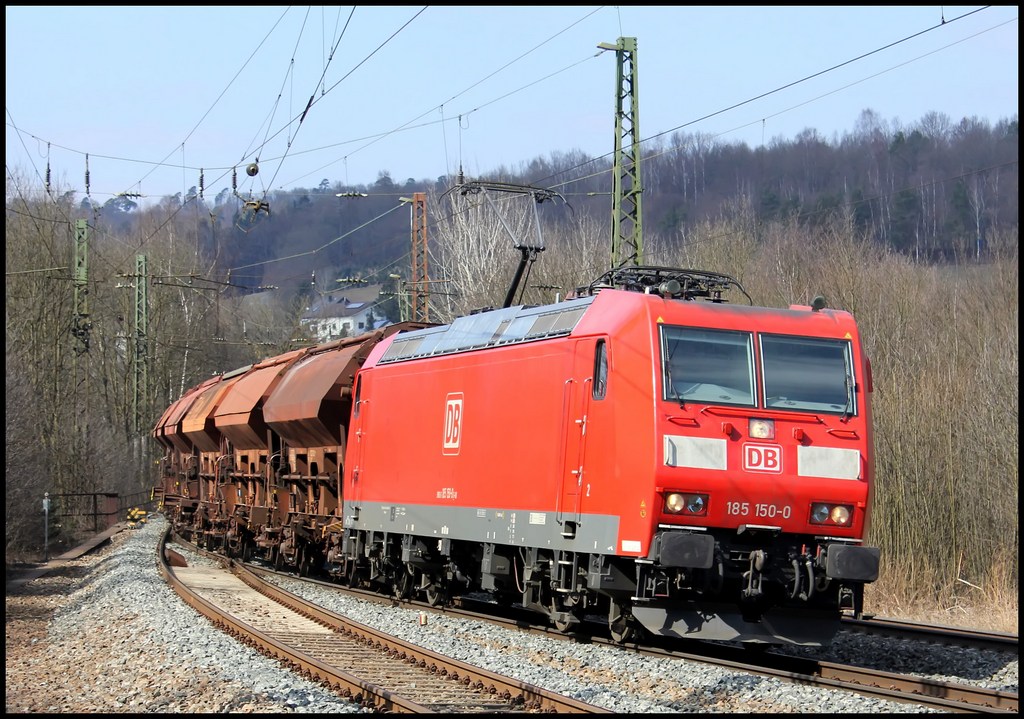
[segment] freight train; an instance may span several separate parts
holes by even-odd
[[[598,619],[620,643],[649,634],[761,644],[826,645],[847,613],[863,613],[865,585],[879,577],[879,550],[865,545],[873,480],[870,364],[851,313],[825,307],[822,299],[782,309],[726,301],[743,287],[725,274],[643,265],[612,270],[551,305],[509,306],[468,314],[447,325],[401,323],[364,335],[287,353],[201,382],[168,407],[152,432],[164,449],[158,493],[177,530],[202,545],[276,566],[441,605],[460,595],[483,592],[498,604],[534,609],[564,633]]]

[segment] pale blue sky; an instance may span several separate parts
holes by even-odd
[[[6,160],[9,192],[39,190],[49,165],[52,184],[104,202],[117,192],[141,193],[146,199],[188,191],[202,179],[208,198],[230,185],[234,166],[240,193],[318,185],[322,179],[368,185],[384,170],[397,182],[435,178],[463,167],[468,177],[493,179],[501,165],[514,170],[538,156],[579,151],[597,157],[614,150],[615,53],[597,51],[597,44],[635,36],[639,136],[667,142],[675,130],[756,146],[812,128],[829,140],[853,131],[863,110],[872,109],[883,122],[913,125],[929,112],[945,113],[954,123],[970,115],[994,123],[1018,113],[1018,6],[774,7],[524,6],[231,7],[6,7]],[[244,168],[258,156],[261,172],[250,178]]]

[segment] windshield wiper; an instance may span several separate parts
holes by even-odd
[[[845,421],[852,416],[853,406],[853,389],[849,374],[844,373],[844,385],[846,392],[846,405],[841,416],[841,420]]]
[[[668,399],[677,401],[681,408],[685,406],[682,398],[675,387],[671,372],[671,366],[666,367],[665,380],[668,390]]]

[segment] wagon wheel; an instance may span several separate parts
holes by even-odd
[[[341,575],[341,583],[350,588],[353,588],[357,586],[356,574],[357,570],[356,560],[349,558],[343,560],[344,563]]]
[[[298,572],[301,577],[308,577],[310,573],[313,563],[312,548],[308,546],[304,546],[299,552],[298,567]]]
[[[573,614],[570,609],[557,595],[553,596],[549,604],[550,616],[553,624],[557,630],[563,633],[568,633],[572,628],[576,622],[571,619],[560,618]]]
[[[636,627],[634,626],[631,618],[620,618],[614,621],[609,621],[609,629],[612,639],[617,643],[623,644],[634,640],[637,635]]]
[[[427,603],[431,606],[438,607],[444,602],[445,596],[444,587],[440,585],[438,581],[436,580],[430,583],[424,590]]]
[[[414,583],[415,568],[408,564],[404,564],[397,569],[392,588],[394,598],[400,600],[407,599],[411,596]]]
[[[279,545],[274,548],[273,553],[274,557],[273,564],[275,570],[280,571],[283,569],[284,563],[284,557],[280,545]]]
[[[611,637],[616,642],[622,644],[633,640],[637,635],[637,629],[635,621],[625,605],[617,602],[613,598],[611,605],[609,614],[608,625]]]

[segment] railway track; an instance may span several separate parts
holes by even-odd
[[[635,647],[636,651],[644,654],[712,662],[719,666],[800,683],[855,692],[867,696],[927,707],[944,711],[978,713],[1018,713],[1018,694],[964,684],[939,681],[907,674],[900,674],[866,667],[822,661],[811,658],[791,656],[777,651],[766,651],[752,654],[747,650],[731,646],[704,644],[694,651],[683,651],[667,647]]]
[[[647,656],[695,661],[716,665],[730,670],[751,673],[796,683],[856,692],[862,695],[956,712],[987,713],[1017,713],[1017,694],[968,685],[941,681],[850,665],[792,656],[776,651],[753,652],[740,646],[694,641],[684,642],[656,639],[643,644],[635,643],[618,648]],[[494,608],[480,609],[470,600],[439,609],[414,600],[403,600],[400,604],[426,612],[438,612],[467,619],[495,622],[520,632],[540,633],[573,642],[577,637],[560,633],[529,619],[529,614],[512,611],[502,618],[493,615]],[[935,627],[930,639],[941,637],[945,643],[973,646],[981,641],[975,633],[955,630],[941,635]],[[911,627],[910,634],[899,633],[898,622],[891,621],[884,624],[888,636],[917,639],[916,628]],[[361,598],[393,605],[396,600],[372,593],[355,590]],[[585,642],[593,644],[615,644],[608,637],[596,632],[585,636]],[[1004,640],[982,647],[986,649],[1007,649],[1012,635],[1005,635]],[[353,590],[322,582],[333,590],[349,593]],[[253,568],[258,574],[281,575],[268,569]]]
[[[842,626],[844,630],[917,641],[925,641],[940,644],[996,651],[1002,650],[1018,652],[1018,636],[1014,634],[976,630],[949,626],[931,625],[915,622],[873,616],[860,619],[843,617]]]
[[[944,711],[980,713],[1017,713],[1018,694],[964,684],[942,681],[847,664],[834,663],[772,650],[754,651],[735,645],[694,641],[682,642],[656,638],[650,642],[619,645],[619,649],[648,656],[695,661],[718,666],[730,670],[766,676],[789,682],[855,692],[865,696],[923,706]],[[249,570],[255,575],[284,577],[291,580],[316,583],[337,591],[387,605],[399,605],[426,613],[440,612],[449,616],[501,624],[520,632],[541,633],[568,641],[582,640],[594,644],[614,644],[607,636],[602,636],[603,624],[598,625],[594,633],[565,635],[531,619],[531,614],[508,609],[506,616],[495,616],[493,604],[483,608],[469,599],[444,607],[434,607],[425,602],[407,599],[399,600],[371,592],[294,576],[253,565]],[[845,629],[919,641],[923,638],[929,641],[992,650],[1016,650],[1016,636],[969,631],[950,627],[929,627],[890,620],[871,619],[856,624],[844,623]],[[190,546],[195,551],[213,557],[218,556]]]
[[[229,561],[224,568],[180,566],[187,563],[161,542],[159,553],[161,572],[180,596],[219,627],[242,641],[283,662],[308,679],[318,681],[367,708],[379,711],[410,713],[520,713],[543,712],[576,713],[610,713],[609,711],[535,686],[448,658],[327,611],[264,581],[244,567]]]
[[[622,649],[649,656],[705,662],[731,670],[747,672],[802,684],[852,691],[867,696],[924,706],[945,711],[990,713],[1018,713],[1018,694],[958,683],[941,681],[858,666],[789,655],[782,651],[768,650],[759,652],[735,645],[655,638],[649,641],[628,645]],[[1017,643],[1015,635],[971,631],[950,627],[929,627],[891,620],[882,620],[870,625],[871,633],[895,638],[930,641],[985,650],[1015,650]],[[520,630],[536,631],[563,638],[572,638],[540,625],[528,624],[521,618],[511,618],[508,623]],[[488,619],[488,614],[469,609],[449,608],[447,613],[457,613],[471,619]],[[591,644],[615,644],[609,637],[594,634],[585,638]],[[860,631],[869,631],[865,625]]]

